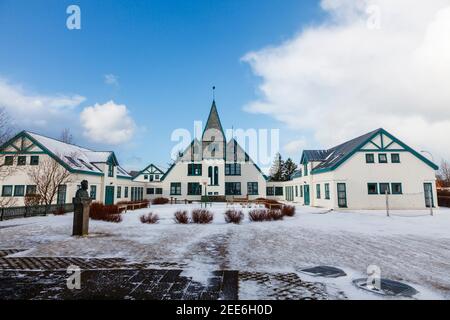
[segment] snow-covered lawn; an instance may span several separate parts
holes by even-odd
[[[330,293],[343,291],[348,298],[374,299],[378,297],[355,288],[351,283],[351,279],[365,276],[368,265],[379,265],[383,277],[404,281],[421,291],[417,298],[450,298],[450,209],[443,208],[436,211],[434,216],[430,216],[428,211],[393,211],[390,218],[382,211],[335,212],[327,213],[322,209],[298,206],[294,217],[274,222],[249,222],[247,216],[248,208],[243,210],[247,217],[241,225],[226,224],[222,215],[226,209],[225,204],[214,204],[210,209],[215,215],[213,224],[207,225],[181,225],[173,223],[173,215],[176,210],[199,208],[198,204],[186,205],[160,205],[123,214],[123,222],[118,224],[90,220],[90,236],[85,238],[71,238],[72,215],[28,218],[0,222],[0,248],[24,248],[29,250],[21,252],[15,256],[67,256],[90,257],[121,257],[133,262],[161,263],[166,262],[179,264],[188,274],[201,279],[207,277],[209,270],[230,269],[245,271],[276,272],[298,272],[301,267],[320,265],[332,265],[344,269],[349,276],[335,279],[312,278],[299,273],[304,280],[327,283],[327,289]],[[150,212],[157,213],[161,219],[157,225],[142,224],[139,219],[141,215]],[[258,298],[257,291],[247,287],[242,289],[241,298]]]

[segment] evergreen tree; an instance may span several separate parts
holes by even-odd
[[[284,161],[283,161],[280,153],[275,154],[275,158],[269,173],[271,182],[272,181],[282,181],[283,175],[283,173]]]
[[[282,181],[288,181],[293,173],[297,170],[297,166],[291,158],[288,158],[284,163],[284,164],[282,168]]]

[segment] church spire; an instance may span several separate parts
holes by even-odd
[[[205,136],[205,132],[206,132],[210,129],[214,129],[220,131],[223,135],[222,139],[226,138],[225,137],[223,129],[221,123],[219,115],[217,109],[215,101],[215,86],[213,86],[213,99],[209,115],[204,129],[202,137],[204,138]]]

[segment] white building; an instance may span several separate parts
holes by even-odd
[[[22,131],[0,147],[0,161],[3,165],[3,169],[11,168],[9,175],[1,177],[1,198],[14,198],[14,206],[22,206],[24,202],[24,195],[35,193],[36,187],[30,178],[29,171],[42,166],[49,161],[56,161],[61,167],[70,173],[70,182],[59,186],[54,202],[58,204],[71,203],[74,196],[83,179],[89,182],[91,198],[95,201],[100,201],[106,204],[113,204],[119,201],[143,199],[145,183],[133,181],[131,176],[120,166],[113,151],[96,151],[70,144],[38,134],[26,131]]]

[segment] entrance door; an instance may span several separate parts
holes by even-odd
[[[346,188],[346,184],[344,183],[339,183],[337,184],[338,198],[338,206],[341,208],[345,208],[347,207]]]
[[[114,204],[114,186],[106,186],[105,193],[105,205],[110,205]]]
[[[432,183],[424,183],[424,190],[425,204],[428,209],[430,207],[434,207],[433,191],[432,187]]]
[[[304,205],[310,205],[310,190],[309,185],[304,185]]]

